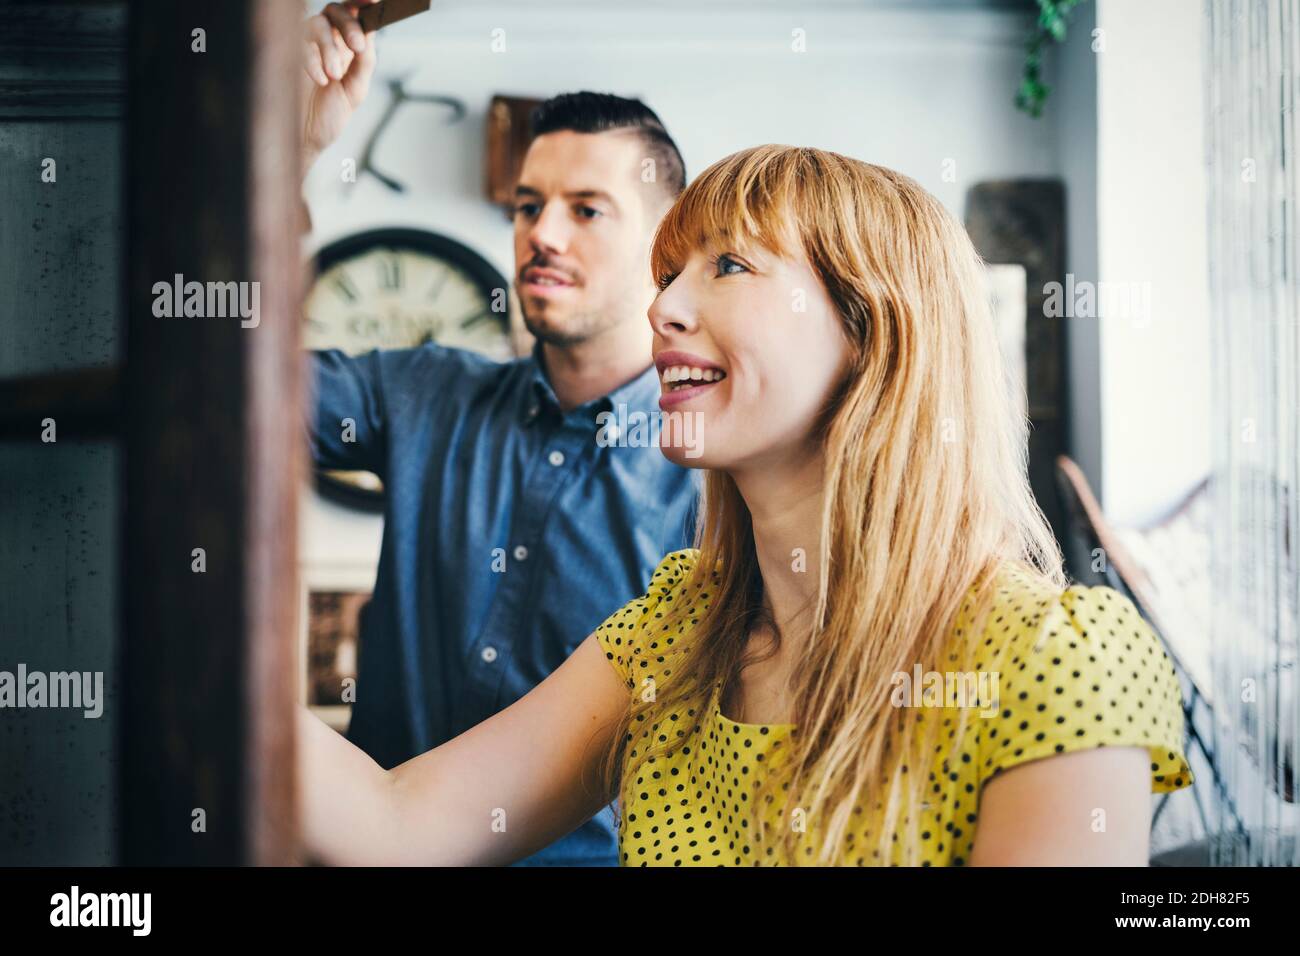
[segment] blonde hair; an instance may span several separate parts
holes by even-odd
[[[954,671],[953,628],[971,621],[959,667],[968,669],[1000,566],[1012,561],[1052,586],[1064,587],[1060,552],[1026,480],[1027,422],[1009,398],[980,260],[965,232],[940,203],[910,178],[888,169],[818,149],[765,145],[734,153],[705,170],[676,201],[657,230],[650,265],[662,289],[699,248],[754,241],[782,257],[806,256],[839,313],[851,356],[850,368],[817,426],[825,461],[814,629],[791,683],[797,732],[779,772],[774,766],[748,806],[757,814],[749,838],[782,842],[778,862],[834,863],[865,801],[883,812],[876,862],[888,863],[895,843],[905,864],[918,860],[917,825],[930,759],[939,749],[940,720],[922,721],[921,708],[892,706],[893,677],[915,667]],[[672,682],[658,688],[657,702],[635,702],[619,727],[605,770],[611,790],[623,769],[634,721],[647,710],[689,705],[717,686],[728,687],[747,663],[746,638],[763,615],[761,581],[748,508],[728,473],[710,470],[705,480],[696,545],[702,552],[685,586],[690,594],[706,587],[714,600],[676,652]],[[821,842],[802,840],[793,826],[774,836],[760,815],[779,799],[814,822]],[[636,765],[690,741],[677,738],[637,752]],[[694,603],[676,600],[668,620]],[[964,710],[956,740],[967,731]]]

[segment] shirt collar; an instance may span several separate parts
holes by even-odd
[[[627,412],[639,411],[649,413],[657,410],[661,388],[658,373],[652,363],[645,371],[604,396],[569,411],[566,415],[561,412],[558,399],[546,375],[541,341],[535,341],[531,356],[531,369],[529,386],[525,388],[522,413],[524,422],[529,424],[539,418],[544,411],[557,417],[579,417],[592,420],[602,411],[616,411],[620,405],[625,406]]]
[[[529,380],[526,387],[522,391],[522,418],[525,424],[533,422],[545,411],[549,414],[559,414],[559,402],[546,376],[541,343],[535,340],[529,363],[530,367]]]

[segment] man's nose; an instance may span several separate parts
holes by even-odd
[[[567,250],[569,243],[569,230],[561,211],[548,203],[541,211],[529,230],[528,238],[529,244],[535,254],[562,254]]]

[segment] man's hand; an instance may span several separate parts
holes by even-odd
[[[379,0],[349,0],[343,3],[330,3],[319,13],[304,23],[304,46],[302,171],[304,175],[321,151],[336,140],[356,108],[365,98],[374,72],[376,57],[374,36],[364,32],[357,17],[357,10]]]

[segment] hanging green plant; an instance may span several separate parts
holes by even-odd
[[[1021,84],[1016,94],[1015,101],[1017,108],[1036,118],[1040,117],[1047,98],[1051,90],[1042,80],[1042,58],[1044,50],[1050,43],[1061,43],[1065,41],[1070,13],[1084,0],[1037,0],[1039,17],[1026,45],[1026,56]]]

